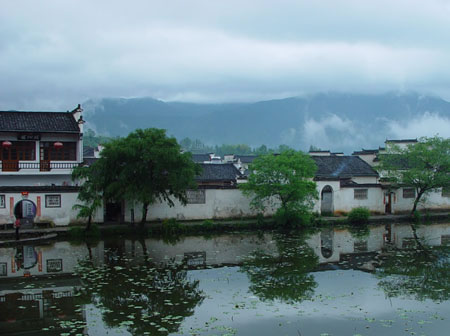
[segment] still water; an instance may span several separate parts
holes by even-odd
[[[311,233],[239,233],[166,239],[133,239],[107,240],[89,244],[77,244],[61,241],[50,244],[0,249],[0,334],[13,335],[293,335],[301,336],[316,335],[447,335],[450,328],[450,261],[449,257],[450,224],[436,224],[419,227],[418,234],[425,249],[418,249],[408,224],[392,224],[388,226],[373,226],[366,230],[326,229]]]

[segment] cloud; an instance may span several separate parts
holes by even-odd
[[[450,138],[450,118],[441,116],[437,113],[426,112],[421,117],[406,121],[392,121],[388,123],[389,133],[395,139],[401,139],[416,138],[424,136],[431,137],[437,135],[447,138]]]
[[[367,144],[367,138],[363,135],[361,130],[350,120],[345,118],[342,118],[334,114],[331,114],[318,120],[311,118],[306,120],[303,126],[301,141],[306,149],[311,145],[321,148],[323,150],[339,151],[344,150],[353,150]]]
[[[35,109],[68,108],[89,98],[150,96],[166,100],[185,100],[202,102],[247,101],[332,90],[367,92],[407,89],[434,92],[450,97],[450,69],[447,64],[450,54],[450,8],[448,2],[436,0],[427,1],[411,0],[364,2],[353,0],[312,2],[287,0],[278,2],[259,0],[215,2],[209,1],[136,1],[126,6],[120,1],[49,1],[25,1],[5,2],[0,13],[0,75],[4,83],[0,92],[0,109]]]

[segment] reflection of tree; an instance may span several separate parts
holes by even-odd
[[[262,300],[281,300],[289,303],[296,302],[311,298],[314,293],[314,289],[317,285],[311,272],[315,269],[318,264],[318,258],[313,251],[304,241],[304,237],[298,236],[292,236],[281,235],[273,237],[276,241],[278,252],[276,255],[266,253],[260,250],[256,251],[245,259],[240,271],[247,272],[251,284],[249,290]]]
[[[81,268],[84,283],[83,290],[85,295],[90,295],[92,300],[103,312],[103,318],[106,324],[111,327],[125,327],[132,335],[153,334],[163,335],[177,332],[180,324],[185,317],[192,315],[196,306],[203,301],[203,293],[198,289],[199,281],[188,281],[186,271],[181,264],[171,264],[162,268],[148,262],[140,265],[132,265],[129,260],[120,259],[114,265],[100,268],[94,268],[85,263]]]
[[[388,296],[401,297],[413,297],[418,300],[431,299],[435,301],[444,301],[449,299],[450,295],[450,247],[440,247],[427,250],[409,250],[397,251],[391,255],[382,263],[382,267],[378,270],[377,275],[381,280],[378,285],[386,292]]]

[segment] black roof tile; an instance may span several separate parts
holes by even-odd
[[[210,155],[208,154],[197,154],[191,153],[192,157],[192,160],[197,163],[202,163],[206,161],[210,161]]]
[[[354,176],[378,176],[378,173],[367,163],[358,157],[356,156],[312,156],[317,165],[318,169],[315,176],[317,179],[324,178],[346,178]]]
[[[241,176],[240,171],[232,163],[216,164],[210,163],[212,164],[206,163],[208,164],[201,164],[202,171],[200,175],[196,177],[196,181],[235,181],[237,176]]]
[[[28,112],[6,111],[0,111],[0,130],[3,131],[26,132],[40,132],[73,133],[78,133],[80,132],[78,124],[75,120],[71,112]]]

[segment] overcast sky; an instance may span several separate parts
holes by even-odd
[[[208,102],[252,101],[300,95],[321,91],[382,92],[393,90],[411,90],[438,95],[450,101],[450,1],[442,0],[319,0],[315,1],[285,0],[204,0],[122,1],[106,0],[44,0],[16,1],[0,0],[0,109],[65,110],[90,98],[149,96],[165,100]]]

